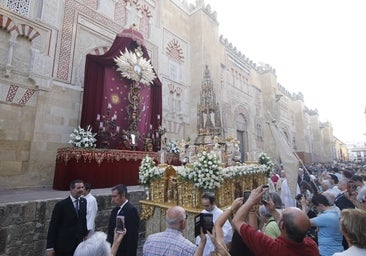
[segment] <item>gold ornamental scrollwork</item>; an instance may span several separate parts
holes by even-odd
[[[154,212],[155,208],[155,206],[150,205],[146,205],[142,204],[141,207],[141,220],[147,220],[151,218]]]

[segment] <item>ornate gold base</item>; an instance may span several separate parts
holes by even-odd
[[[165,220],[166,211],[170,206],[179,205],[185,208],[188,216],[187,223],[187,227],[184,231],[184,236],[194,242],[194,216],[195,216],[202,211],[201,198],[203,191],[194,186],[194,183],[189,181],[178,180],[176,172],[173,166],[160,165],[159,167],[165,168],[165,175],[160,179],[155,179],[150,182],[150,200],[141,200],[141,213],[140,215],[141,219],[146,221],[146,237],[151,234],[163,231],[166,227]],[[232,201],[236,198],[242,196],[245,190],[251,190],[261,184],[266,184],[266,178],[265,173],[254,173],[247,175],[225,180],[218,189],[215,190],[217,204],[220,208],[224,209],[231,205]]]
[[[203,191],[196,187],[192,181],[180,180],[176,177],[176,172],[173,166],[169,166],[166,168],[165,175],[160,179],[155,179],[151,181],[150,188],[150,198],[149,202],[153,205],[168,206],[175,205],[179,205],[190,211],[197,211],[202,209],[201,204],[201,198]],[[242,196],[245,190],[251,190],[262,184],[266,184],[266,178],[265,173],[254,173],[243,176],[236,177],[231,179],[227,179],[222,183],[220,187],[215,190],[216,200],[217,206],[223,208],[229,206],[235,198]]]

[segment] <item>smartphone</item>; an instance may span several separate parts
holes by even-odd
[[[261,204],[265,204],[263,205],[267,204],[268,201],[270,196],[269,191],[269,187],[268,185],[264,185],[262,188],[263,192],[264,190],[265,192],[262,196],[261,202],[263,203]]]
[[[116,219],[116,232],[118,233],[122,233],[125,227],[125,217],[123,216],[117,216]]]
[[[243,197],[243,204],[246,202],[249,197],[251,193],[251,191],[250,190],[246,190],[245,192],[244,190]]]

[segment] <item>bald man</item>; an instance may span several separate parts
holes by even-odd
[[[298,256],[307,255],[320,255],[316,243],[310,238],[306,236],[307,232],[310,227],[310,221],[306,214],[299,209],[294,207],[285,208],[282,212],[282,216],[276,216],[279,220],[278,224],[281,232],[281,234],[278,238],[273,239],[261,232],[258,232],[245,222],[249,212],[254,206],[260,203],[262,195],[265,193],[261,186],[253,190],[247,201],[242,205],[234,216],[232,223],[235,229],[241,236],[244,242],[255,255],[300,255]],[[273,207],[273,209],[269,209],[272,214],[278,214]]]
[[[166,213],[166,230],[162,232],[150,235],[148,237],[143,247],[143,256],[153,256],[176,255],[187,256],[198,255],[202,255],[203,250],[206,243],[206,237],[201,230],[201,241],[198,247],[190,241],[183,236],[183,231],[186,227],[187,216],[185,209],[179,206],[173,206],[168,209]]]

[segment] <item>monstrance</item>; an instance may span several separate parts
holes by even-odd
[[[132,80],[128,96],[129,105],[127,106],[127,110],[129,122],[129,127],[127,131],[123,130],[122,132],[130,139],[132,147],[135,150],[138,144],[139,136],[138,127],[138,123],[140,119],[141,109],[140,105],[141,101],[141,95],[140,97],[141,89],[140,83],[141,84],[148,86],[153,84],[153,81],[156,77],[156,75],[151,64],[150,60],[143,58],[143,52],[141,46],[138,46],[134,51],[130,51],[126,49],[123,53],[121,52],[120,56],[114,58],[115,61],[118,67],[116,71],[120,71],[121,75],[126,78]]]

